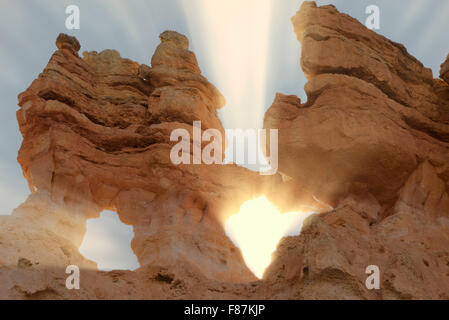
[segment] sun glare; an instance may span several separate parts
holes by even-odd
[[[298,235],[301,231],[303,220],[315,212],[294,212],[281,214],[271,202],[265,197],[262,197],[246,201],[241,207],[239,213],[231,217],[226,221],[225,226],[226,233],[241,251],[244,259],[248,267],[258,278],[262,278],[264,272],[271,262],[272,255],[282,237]]]
[[[235,0],[221,1],[199,0],[183,0],[185,14],[188,25],[191,43],[201,65],[206,67],[203,71],[208,79],[216,85],[226,98],[226,106],[219,112],[225,128],[257,129],[262,126],[264,111],[266,105],[265,96],[269,54],[270,32],[272,25],[274,0]],[[256,276],[261,278],[264,271],[271,261],[271,256],[281,238],[286,235],[299,234],[303,220],[312,213],[296,212],[281,214],[264,196],[247,202],[242,206],[240,212],[229,219],[225,226],[227,234],[241,250],[246,263]],[[233,160],[228,158],[229,150],[226,150],[226,161]],[[266,165],[261,156],[262,161],[257,165]],[[251,170],[257,168],[248,166]]]
[[[268,61],[271,19],[273,0],[233,0],[221,1],[199,0],[184,0],[184,11],[188,25],[193,46],[201,64],[207,66],[205,71],[208,79],[214,83],[224,95],[227,101],[226,106],[220,111],[225,127],[232,128],[258,128],[262,125],[265,103],[264,95]]]

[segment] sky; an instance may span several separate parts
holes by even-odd
[[[0,115],[0,214],[8,214],[27,198],[29,191],[16,158],[22,140],[16,120],[17,95],[26,89],[45,67],[52,53],[56,50],[55,40],[60,31],[77,37],[81,44],[81,51],[116,49],[124,57],[149,65],[152,54],[159,43],[158,35],[165,30],[175,30],[186,35],[190,39],[191,49],[196,55],[203,73],[226,97],[227,105],[218,113],[226,128],[261,128],[264,111],[269,108],[276,93],[295,94],[305,101],[304,87],[305,81],[299,62],[301,48],[293,31],[290,19],[300,7],[302,0],[38,0],[0,0],[0,94],[1,98]],[[374,4],[380,8],[380,28],[377,32],[406,46],[409,52],[433,70],[435,78],[439,73],[439,67],[449,52],[449,0],[335,0],[331,1],[316,1],[320,5],[333,3],[339,11],[349,14],[363,23],[366,19],[365,8]],[[69,30],[65,29],[66,7],[73,4],[80,7],[80,30]]]

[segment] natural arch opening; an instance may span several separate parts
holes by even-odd
[[[87,220],[87,230],[82,243],[79,249],[80,253],[85,257],[97,263],[99,270],[107,271],[116,270],[134,270],[140,267],[136,256],[131,248],[131,242],[134,236],[133,227],[122,223],[116,213],[111,211],[103,211],[99,218],[91,219]]]
[[[270,264],[274,253],[281,238],[300,234],[304,220],[309,216],[317,212],[300,212],[281,213],[266,197],[262,196],[248,201],[243,204],[237,214],[230,217],[225,224],[225,229],[226,233],[237,247],[239,247],[241,251],[246,264],[251,271],[260,279],[262,278],[265,270]]]

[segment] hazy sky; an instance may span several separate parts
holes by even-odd
[[[175,30],[188,36],[191,42],[191,48],[196,54],[203,73],[226,97],[228,104],[219,112],[225,127],[256,128],[262,125],[263,113],[270,105],[276,92],[299,95],[305,101],[303,89],[305,80],[299,66],[300,46],[296,39],[290,20],[300,6],[301,0],[77,0],[0,0],[2,7],[0,14],[0,88],[1,98],[0,119],[0,213],[8,214],[24,200],[29,192],[16,159],[21,140],[15,115],[17,108],[17,95],[26,89],[44,68],[55,49],[55,39],[60,32],[76,35],[81,44],[81,51],[90,50],[116,49],[125,57],[149,65],[151,57],[159,42],[158,35],[166,29]],[[372,3],[380,7],[381,28],[378,32],[397,42],[403,43],[409,52],[433,70],[436,78],[439,73],[439,67],[449,52],[449,0],[336,0],[332,1],[317,1],[319,5],[332,3],[341,11],[349,14],[364,23],[366,17],[365,8]],[[65,8],[72,4],[78,5],[81,13],[81,30],[65,30]]]

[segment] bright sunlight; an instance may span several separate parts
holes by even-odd
[[[303,221],[314,212],[293,212],[281,214],[273,204],[265,197],[261,197],[245,202],[241,207],[239,213],[231,217],[226,221],[225,228],[226,232],[231,239],[241,251],[244,259],[248,267],[258,278],[262,278],[264,272],[271,262],[272,255],[282,237],[297,235],[301,232]]]

